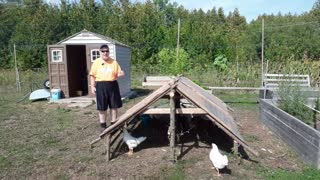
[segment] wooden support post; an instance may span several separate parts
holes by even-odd
[[[110,160],[110,143],[111,135],[110,134],[106,136],[106,159],[108,163]]]
[[[236,161],[239,166],[241,163],[242,158],[240,157],[239,148],[240,146],[238,142],[234,140],[233,141],[233,153],[236,157]]]
[[[238,156],[239,150],[239,143],[237,143],[234,139],[233,144],[233,154]]]
[[[176,162],[175,149],[175,120],[176,112],[175,95],[175,91],[173,88],[170,93],[170,128],[170,145],[172,156],[171,160],[172,162]]]

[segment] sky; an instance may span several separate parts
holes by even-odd
[[[206,11],[215,7],[217,8],[222,7],[226,15],[231,11],[231,12],[236,8],[238,8],[240,15],[245,16],[248,23],[249,22],[255,19],[260,15],[265,14],[269,15],[272,14],[276,15],[280,12],[284,14],[290,13],[299,15],[303,13],[311,10],[313,5],[317,0],[170,0],[171,3],[175,2],[179,5],[181,5],[187,9],[191,10],[200,8],[206,12]],[[136,1],[143,2],[146,0],[133,0],[134,3]]]

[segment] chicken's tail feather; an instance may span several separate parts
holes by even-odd
[[[138,140],[137,141],[140,143],[146,140],[146,137],[140,137],[136,139]]]

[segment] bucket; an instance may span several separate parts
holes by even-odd
[[[76,93],[77,96],[82,96],[83,95],[83,91],[81,90],[77,90]]]
[[[51,92],[51,99],[54,100],[59,100],[61,97],[61,89],[52,89]]]

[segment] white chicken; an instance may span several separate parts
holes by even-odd
[[[123,131],[123,138],[124,142],[128,145],[129,150],[128,154],[129,156],[133,155],[133,148],[135,148],[141,143],[145,140],[146,140],[146,137],[142,137],[136,138],[132,136],[128,133],[127,129],[124,128]]]
[[[228,165],[228,159],[226,155],[222,155],[219,151],[219,150],[216,144],[212,143],[212,148],[210,152],[209,157],[215,169],[217,170],[218,176],[220,176],[219,169],[223,169],[224,167]]]

